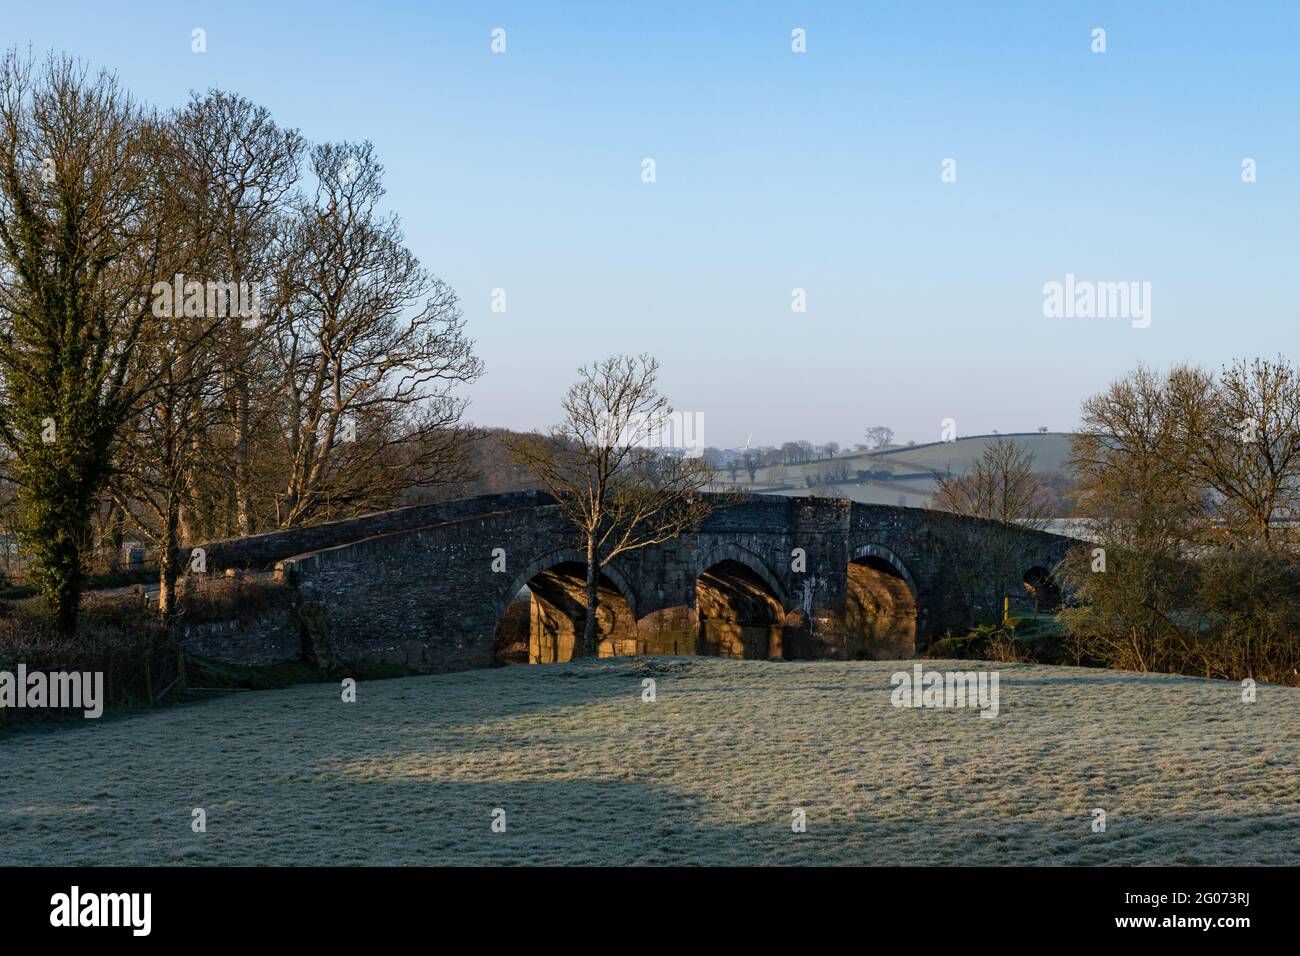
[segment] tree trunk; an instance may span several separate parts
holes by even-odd
[[[179,507],[175,496],[169,495],[167,500],[161,538],[158,543],[160,584],[159,597],[159,611],[164,627],[170,627],[173,623],[176,611],[176,584],[178,576],[179,552],[178,532],[179,522]]]
[[[124,513],[118,506],[115,500],[110,499],[108,516],[105,523],[105,530],[102,545],[107,570],[111,573],[116,573],[122,570],[122,550],[124,538]]]
[[[595,657],[597,653],[597,617],[599,568],[594,535],[589,534],[587,541],[587,578],[586,583],[587,597],[584,627],[582,657]]]
[[[74,637],[76,633],[79,614],[79,604],[80,590],[73,585],[60,581],[56,594],[55,621],[57,630],[60,636],[69,638]]]
[[[255,532],[251,494],[251,483],[249,449],[250,440],[249,403],[249,387],[242,377],[237,381],[236,418],[236,440],[234,459],[236,515],[240,536],[248,536]]]
[[[192,544],[203,539],[207,521],[203,513],[202,496],[198,487],[197,470],[193,463],[201,461],[201,435],[197,429],[190,439],[191,449],[191,463],[185,467],[183,482],[184,497],[179,510],[180,517],[179,530],[180,542]]]
[[[54,565],[59,570],[50,595],[56,628],[60,636],[70,638],[75,636],[78,622],[81,587],[80,554],[77,545],[67,538],[57,544]]]

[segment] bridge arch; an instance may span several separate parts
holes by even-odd
[[[850,563],[865,558],[876,558],[890,565],[908,586],[915,598],[918,594],[918,587],[914,578],[904,562],[896,553],[886,546],[872,542],[859,545],[851,550],[849,557]]]
[[[529,563],[523,572],[516,576],[504,593],[498,597],[495,609],[497,619],[503,615],[516,594],[533,578],[561,563],[579,563],[586,567],[586,555],[574,548],[565,548],[549,552],[538,557]],[[608,564],[601,567],[600,573],[614,584],[636,617],[636,595],[626,577],[616,566]]]
[[[1028,569],[1023,576],[1023,584],[1027,594],[1027,600],[1036,613],[1046,610],[1053,611],[1058,608],[1061,602],[1061,590],[1051,569],[1040,564],[1035,564]]]
[[[714,545],[697,556],[695,575],[696,579],[716,565],[724,561],[733,561],[746,567],[760,578],[768,586],[786,613],[794,607],[787,591],[776,576],[768,568],[765,562],[756,554],[743,547],[732,542],[723,542]]]
[[[493,657],[495,664],[563,662],[581,654],[581,643],[587,617],[585,555],[573,548],[562,548],[538,556],[513,578],[504,595],[497,599]],[[597,655],[606,656],[636,652],[635,596],[621,570],[610,566],[601,569],[598,585],[600,595],[597,616]]]
[[[695,605],[698,622],[696,653],[707,656],[721,656],[760,659],[783,656],[783,637],[787,616],[792,604],[788,592],[759,556],[734,542],[724,542],[708,548],[697,556],[695,583]]]
[[[915,656],[920,618],[917,583],[902,559],[889,547],[868,541],[850,549],[846,581],[844,655],[851,659],[897,659]]]

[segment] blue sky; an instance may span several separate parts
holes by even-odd
[[[935,440],[945,417],[963,434],[1073,427],[1080,400],[1139,362],[1220,364],[1235,357],[1291,352],[1300,313],[1300,3],[1011,3],[993,12],[973,3],[5,3],[0,4],[0,44],[66,51],[115,70],[139,97],[167,106],[211,85],[239,91],[314,141],[371,139],[387,169],[388,198],[421,261],[456,288],[488,372],[469,392],[476,423],[531,428],[550,424],[578,365],[614,352],[651,352],[662,361],[664,390],[680,410],[703,413],[708,444],[857,441],[869,424],[891,424],[902,439]],[[1042,286],[1070,274],[1086,280],[1151,282],[1152,325],[1139,330],[1123,319],[1044,318]],[[807,289],[807,313],[791,312],[793,288]],[[206,29],[207,53],[191,52],[192,28]],[[505,28],[507,52],[492,54],[490,31]],[[793,28],[806,30],[807,53],[790,52]],[[1257,161],[1257,183],[1241,183],[1244,157]],[[490,311],[492,289],[506,289],[507,312]],[[957,182],[940,181],[943,159],[956,159]],[[1106,29],[1106,53],[1091,52],[1093,28]],[[656,183],[640,181],[645,157],[656,160]]]

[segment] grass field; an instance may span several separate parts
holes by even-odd
[[[749,484],[747,471],[737,468],[736,483],[742,490],[753,490],[760,493],[777,485],[786,490],[777,493],[803,496],[811,493],[804,478],[836,473],[838,468],[847,468],[851,476],[859,470],[892,470],[895,475],[928,475],[935,472],[966,473],[996,439],[992,434],[959,438],[949,442],[937,441],[914,446],[890,446],[876,451],[846,452],[831,458],[798,465],[783,465],[757,469],[754,486]],[[929,477],[900,480],[874,480],[830,485],[830,495],[869,504],[898,505],[901,494],[907,507],[927,507],[937,486]],[[1070,435],[1063,433],[1006,435],[1033,454],[1035,471],[1061,470],[1070,453]],[[729,469],[723,469],[720,487],[730,488],[732,484]]]
[[[0,740],[0,864],[1299,864],[1300,855],[1300,690],[1261,686],[1255,703],[1242,703],[1239,685],[1181,677],[1040,666],[929,661],[926,669],[996,668],[1001,674],[1000,716],[983,720],[975,710],[900,709],[890,705],[890,676],[909,662],[768,663],[699,658],[624,658],[361,683],[356,704],[344,704],[334,684],[226,693],[201,702],[140,714],[16,732]],[[191,832],[192,809],[206,809],[207,833]],[[1106,832],[1091,832],[1092,809],[1106,810]],[[506,832],[491,831],[493,809],[505,809]],[[790,830],[795,808],[806,812],[807,832]],[[642,681],[656,680],[657,701],[642,701]]]

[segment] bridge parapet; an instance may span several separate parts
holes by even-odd
[[[378,535],[410,530],[489,513],[535,507],[554,502],[550,496],[541,491],[524,491],[482,496],[392,509],[367,515],[311,526],[285,529],[248,536],[203,543],[209,569],[218,572],[228,569],[253,570],[268,570],[281,560],[312,551],[343,545]]]

